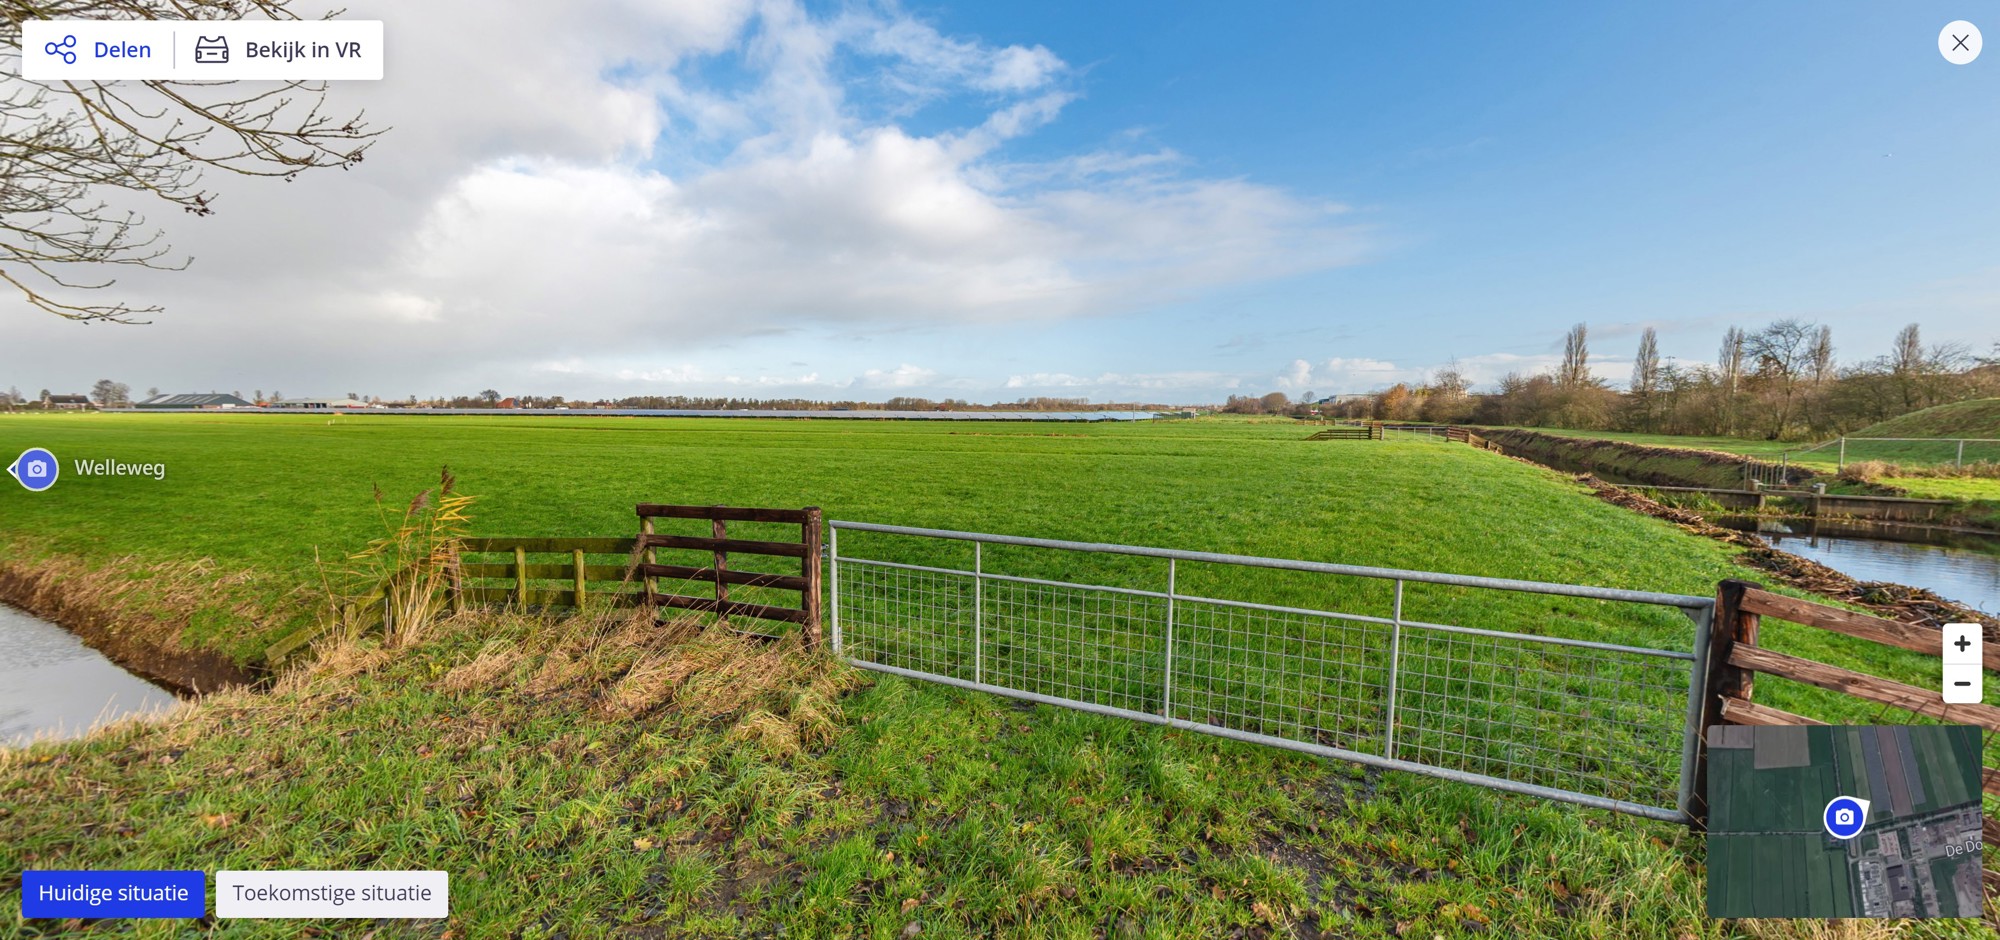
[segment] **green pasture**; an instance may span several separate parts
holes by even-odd
[[[453,870],[457,936],[1549,936],[1739,936],[1743,926],[1703,920],[1703,841],[1679,827],[1167,730],[831,667],[838,705],[780,686],[758,708],[710,714],[695,695],[637,713],[612,708],[672,650],[610,645],[610,633],[494,616],[462,619],[438,637],[392,654],[362,647],[264,693],[231,693],[167,727],[140,727],[0,757],[0,822],[22,835],[0,844],[0,871],[34,867],[433,867]],[[65,461],[63,480],[48,494],[0,489],[0,563],[60,559],[152,577],[216,577],[216,597],[181,639],[251,662],[269,640],[319,615],[321,567],[380,535],[376,487],[396,512],[450,464],[482,535],[630,536],[638,501],[823,507],[829,518],[1710,595],[1717,579],[1746,576],[1728,547],[1605,503],[1562,475],[1443,440],[1305,442],[1311,429],[1288,422],[1208,419],[1121,425],[564,418],[90,414],[0,417],[0,453],[45,446]],[[1638,753],[1673,766],[1675,734],[1535,722],[1490,704],[1461,712],[1475,686],[1514,687],[1543,663],[1529,656],[1458,674],[1479,650],[1445,645],[1415,693],[1440,703],[1409,746],[1463,753],[1489,723],[1527,726],[1520,755],[1572,752],[1573,780],[1613,774],[1612,758]],[[1685,650],[1694,627],[1677,612],[1546,596],[1412,585],[1405,615],[1445,623]],[[1392,599],[1384,582],[1190,564],[1180,572],[1183,593],[1383,615]],[[1771,622],[1762,641],[1780,650],[1922,684],[1935,679],[1934,659]],[[1157,587],[1158,563],[1023,549],[988,553],[988,568],[1022,576]],[[1758,700],[1833,722],[1880,720],[1879,709],[1779,680],[1758,681]],[[843,553],[964,565],[965,546],[843,537]],[[73,476],[75,457],[167,464],[166,480]],[[1561,687],[1546,668],[1508,708],[1559,711]],[[326,925],[235,924],[223,936],[303,936]],[[1908,936],[1975,936],[1976,925],[1911,926]],[[1257,670],[1223,671],[1230,696],[1249,697]],[[377,937],[437,936],[433,926],[380,925]],[[7,925],[28,936],[56,935],[58,925]],[[1489,747],[1493,768],[1518,758]]]

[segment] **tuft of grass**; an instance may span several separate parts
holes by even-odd
[[[343,622],[351,636],[361,624],[356,615],[374,611],[379,598],[382,629],[388,647],[407,646],[419,640],[434,626],[448,603],[450,589],[459,577],[459,559],[470,520],[469,508],[476,498],[456,491],[457,480],[448,465],[441,469],[436,486],[422,491],[397,513],[378,485],[371,494],[383,534],[349,557],[345,580],[362,586],[343,595],[328,585],[330,615]]]

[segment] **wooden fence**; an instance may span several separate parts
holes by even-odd
[[[510,605],[520,607],[582,607],[594,599],[616,606],[632,606],[643,600],[635,577],[634,554],[638,540],[630,538],[483,537],[465,539],[452,597],[453,610],[480,604]]]
[[[806,647],[817,646],[821,631],[821,564],[822,516],[820,508],[788,509],[640,504],[637,508],[641,530],[638,543],[644,557],[637,570],[643,577],[643,594],[647,602],[662,609],[683,609],[717,613],[721,618],[743,617],[799,624]],[[799,525],[798,542],[728,538],[726,524],[732,521]],[[798,558],[800,572],[796,575],[729,569],[728,555]],[[730,585],[799,592],[800,598],[797,608],[730,600]],[[655,533],[655,520],[664,518],[710,521],[710,534],[705,537]],[[704,566],[661,564],[656,555],[661,548],[710,552],[711,564]],[[711,583],[712,597],[660,592],[660,579]]]
[[[1358,423],[1327,428],[1310,436],[1307,440],[1383,440],[1387,431],[1426,433],[1442,437],[1451,442],[1464,443],[1479,449],[1500,451],[1497,445],[1467,428],[1455,426],[1418,424],[1397,424],[1375,420],[1366,420]]]
[[[1987,732],[2000,732],[2000,708],[1984,705],[1944,703],[1939,690],[1918,687],[1778,652],[1758,645],[1761,620],[1770,617],[1924,654],[1941,662],[1942,636],[1938,629],[1895,621],[1772,593],[1751,582],[1731,580],[1719,583],[1708,654],[1707,695],[1701,716],[1699,749],[1694,785],[1697,824],[1706,826],[1707,732],[1712,725],[1822,725],[1828,723],[1758,703],[1753,698],[1756,675],[1760,673],[1799,682],[1941,721],[1979,726]],[[1982,783],[1985,794],[2000,796],[2000,770],[1982,766]],[[1983,644],[1984,669],[2000,671],[2000,642]],[[1983,819],[1984,844],[2000,846],[2000,822],[1989,816]],[[2000,871],[1989,869],[1983,873],[1988,893],[2000,889]]]

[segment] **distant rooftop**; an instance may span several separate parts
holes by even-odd
[[[251,407],[252,403],[234,395],[215,393],[205,394],[167,394],[157,395],[134,404],[135,408],[207,408],[230,407]]]

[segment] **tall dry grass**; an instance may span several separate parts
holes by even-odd
[[[448,466],[442,468],[437,485],[418,494],[405,506],[392,503],[378,486],[372,495],[385,534],[346,559],[345,568],[331,574],[321,570],[337,635],[352,638],[380,620],[386,648],[401,648],[424,640],[446,613],[453,587],[459,579],[460,557],[471,520],[470,509],[476,497],[457,492],[457,481]]]

